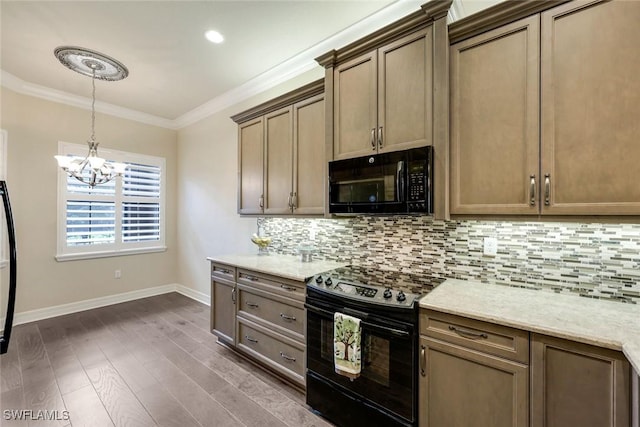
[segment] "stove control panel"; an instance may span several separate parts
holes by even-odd
[[[310,279],[307,284],[312,287],[341,296],[368,301],[380,304],[404,307],[413,307],[414,303],[421,295],[409,293],[399,290],[395,290],[390,287],[382,287],[368,284],[364,284],[354,281],[348,281],[343,279],[338,276],[334,277],[328,274],[320,274]]]

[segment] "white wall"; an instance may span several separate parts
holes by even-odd
[[[210,294],[209,264],[205,257],[229,253],[255,252],[256,248],[250,241],[250,235],[256,231],[256,218],[239,217],[237,213],[237,179],[238,167],[237,144],[237,126],[229,117],[324,76],[324,71],[320,66],[298,77],[211,116],[178,132],[178,249],[179,283],[206,295]]]
[[[173,283],[177,282],[176,205],[176,152],[177,132],[101,114],[96,114],[96,136],[102,147],[165,157],[167,167],[166,252],[96,259],[61,262],[56,262],[57,180],[58,167],[53,157],[57,153],[58,141],[85,144],[90,132],[90,111],[80,109],[24,95],[2,88],[0,92],[1,104],[0,128],[7,130],[7,179],[16,228],[18,255],[18,280],[16,306],[17,313],[81,301]],[[122,279],[114,279],[115,269],[122,270]]]

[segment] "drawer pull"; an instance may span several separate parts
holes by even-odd
[[[283,313],[280,313],[280,316],[283,320],[288,321],[296,321],[296,317],[294,316],[290,316]]]
[[[298,289],[292,286],[284,285],[285,284],[281,285],[281,288],[286,290],[289,291],[294,292]]]
[[[246,305],[250,307],[251,308],[258,308],[259,306],[258,304],[250,302],[246,302]]]
[[[246,340],[252,343],[258,343],[258,340],[247,335],[245,335]]]
[[[425,377],[426,375],[426,347],[423,345],[421,345],[420,356],[420,370],[421,376]]]
[[[221,268],[216,268],[215,270],[227,275],[229,275],[231,273],[230,270]]]
[[[257,281],[258,279],[257,277],[249,275],[245,275],[245,278],[248,280],[253,281]]]
[[[288,361],[295,362],[297,358],[289,356],[282,352],[280,352],[280,356],[284,359]]]
[[[231,298],[234,305],[236,304],[236,291],[235,287],[232,289]]]
[[[456,333],[461,336],[470,338],[475,339],[487,339],[488,337],[487,333],[482,333],[471,331],[464,329],[455,327],[450,325],[448,329]]]

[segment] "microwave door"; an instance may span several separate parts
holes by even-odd
[[[2,234],[0,238],[0,326],[0,354],[6,353],[8,349],[13,322],[16,292],[16,264],[17,260],[16,251],[15,233],[11,208],[6,182],[2,180],[0,183],[0,191],[2,199],[0,230]]]

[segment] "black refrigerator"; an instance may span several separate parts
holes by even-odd
[[[0,230],[2,234],[0,238],[0,242],[1,246],[0,251],[1,256],[0,262],[2,263],[0,270],[0,319],[3,319],[3,323],[0,338],[0,354],[5,354],[8,350],[13,322],[15,305],[17,277],[17,257],[14,225],[9,196],[7,189],[6,181],[0,179],[0,192],[2,199],[2,218],[0,218]]]

